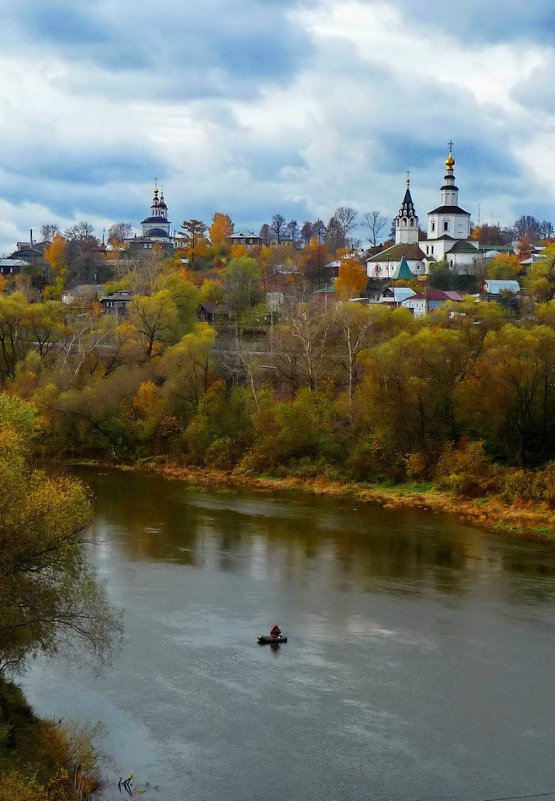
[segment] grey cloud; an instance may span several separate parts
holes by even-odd
[[[456,38],[473,42],[499,42],[527,39],[536,40],[541,39],[548,43],[555,42],[555,9],[552,0],[534,0],[530,3],[519,0],[479,0],[464,0],[464,2],[450,3],[443,0],[395,0],[396,4],[408,18],[417,19]]]

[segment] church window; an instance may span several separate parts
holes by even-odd
[[[434,232],[435,232],[435,222],[432,222],[431,225],[431,231]]]
[[[406,228],[407,222],[406,218],[405,217],[403,220],[403,224]]]
[[[432,244],[431,249],[431,255],[435,254],[434,253],[434,247]]]
[[[449,225],[448,221],[444,221],[443,227],[444,231],[448,231],[449,227]]]
[[[411,218],[410,223],[411,227],[414,227],[414,219]]]

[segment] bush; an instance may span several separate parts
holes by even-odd
[[[347,461],[347,467],[348,475],[356,481],[367,482],[390,482],[397,483],[403,481],[406,476],[406,467],[404,458],[401,454],[389,448],[375,437],[371,436],[360,439],[353,449]]]
[[[472,497],[483,495],[493,488],[493,480],[494,474],[491,461],[484,448],[484,443],[480,441],[472,441],[463,436],[458,444],[449,443],[445,444],[438,459],[435,471],[438,487],[461,496]]]

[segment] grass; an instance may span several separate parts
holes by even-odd
[[[353,498],[360,502],[381,504],[384,508],[417,508],[451,515],[474,526],[509,537],[555,543],[555,511],[540,503],[521,502],[511,504],[496,496],[485,496],[477,498],[464,498],[437,488],[432,482],[407,482],[396,485],[390,483],[378,484],[334,481],[322,476],[313,478],[289,476],[283,477],[272,475],[239,475],[226,471],[179,465],[168,461],[143,460],[138,464],[131,466],[113,465],[116,469],[154,472],[166,478],[185,482],[190,487],[202,491],[227,489],[241,487],[264,491],[286,490],[307,492],[311,494]]]

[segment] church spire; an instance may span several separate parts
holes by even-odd
[[[415,209],[410,190],[410,173],[407,171],[406,187],[405,194],[398,214],[395,220],[395,240],[396,244],[403,243],[405,244],[418,242],[418,219]]]

